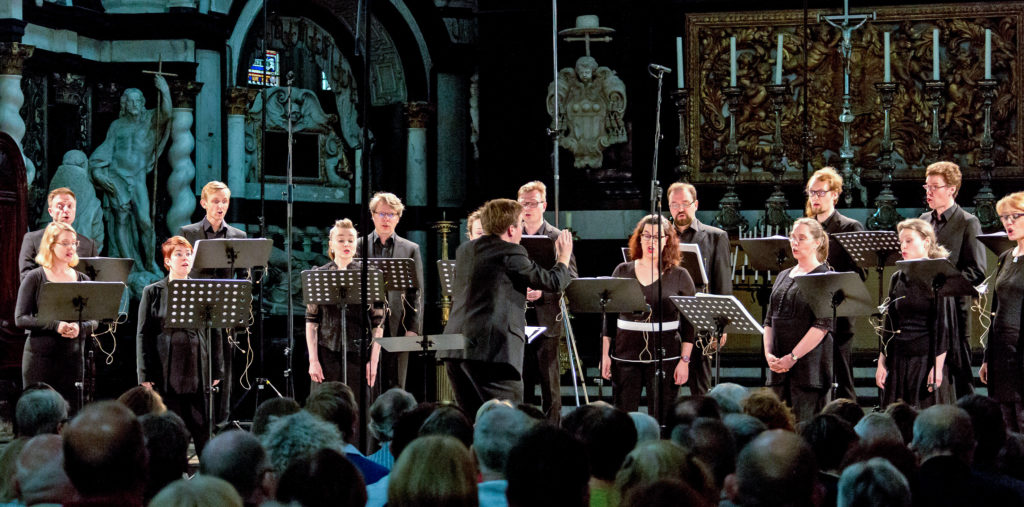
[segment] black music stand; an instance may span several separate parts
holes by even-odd
[[[370,258],[366,260],[369,267],[376,268],[380,270],[383,274],[386,291],[392,291],[405,290],[419,287],[414,259],[409,258]]]
[[[37,316],[40,321],[54,321],[77,322],[81,333],[83,322],[91,320],[102,321],[114,321],[119,316],[121,299],[125,289],[125,284],[121,282],[50,282],[41,285],[38,304],[39,311]],[[85,354],[87,340],[80,345],[81,365],[80,378],[75,384],[78,394],[78,411],[85,405]]]
[[[982,243],[997,256],[1001,255],[1005,251],[1015,247],[1017,243],[1009,239],[1005,231],[995,233],[978,235],[977,238]]]
[[[621,247],[622,254],[624,263],[625,262],[629,262],[631,260],[630,257],[630,251],[629,247]]]
[[[165,327],[172,328],[206,330],[207,336],[206,344],[208,361],[206,385],[208,408],[208,423],[209,437],[213,436],[214,419],[212,370],[214,366],[212,351],[213,328],[235,328],[246,327],[251,315],[252,295],[252,283],[247,280],[223,280],[183,279],[169,281],[164,323]]]
[[[99,282],[126,282],[134,264],[134,259],[128,258],[84,257],[80,257],[79,262],[74,268],[78,271],[87,275],[92,281]]]
[[[549,269],[553,268],[556,262],[556,254],[554,241],[546,235],[522,235],[520,243],[527,251],[528,257],[536,263],[540,267],[544,269]]]
[[[688,271],[694,283],[706,288],[708,285],[708,279],[699,245],[695,243],[680,243],[679,248],[682,258],[681,266]]]
[[[921,290],[930,290],[932,294],[932,304],[931,315],[936,316],[940,297],[977,296],[977,292],[971,284],[955,267],[947,258],[936,259],[922,259],[903,261],[899,261],[895,264],[906,276],[910,284],[916,286]],[[936,357],[937,353],[935,319],[930,319],[929,352],[934,371],[938,374]],[[931,382],[928,386],[932,389],[936,404],[938,403],[938,388]]]
[[[831,316],[834,328],[837,317],[851,317],[874,314],[878,308],[872,304],[871,297],[863,281],[857,272],[828,272],[826,273],[814,273],[792,277],[798,288],[811,308],[815,317]],[[832,394],[834,399],[838,385],[836,381],[836,370],[834,365],[832,372]],[[833,345],[833,362],[839,364],[834,359],[838,349]]]
[[[716,345],[715,354],[716,367],[715,372],[714,384],[718,385],[720,378],[720,340],[722,335],[727,333],[763,335],[764,331],[762,326],[752,317],[743,305],[735,296],[699,293],[694,296],[671,296],[670,299],[680,312],[690,323],[696,331],[705,332],[712,336],[713,341]]]
[[[751,268],[757,271],[763,271],[776,274],[797,264],[796,260],[792,255],[792,249],[789,239],[782,236],[777,235],[768,237],[739,239],[739,243],[747,257]],[[772,286],[768,276],[763,276],[761,280],[761,285],[755,290],[755,298],[762,308],[762,320],[767,317],[767,311],[769,304]],[[767,381],[767,364],[761,364],[761,381]],[[762,357],[764,352],[762,344]]]
[[[361,286],[361,269],[346,269],[344,270],[305,270],[301,272],[304,305],[331,305],[339,307],[341,315],[342,351],[342,381],[348,384],[347,369],[348,348],[347,325],[347,305],[361,305],[362,301]],[[368,268],[367,300],[371,303],[386,301],[386,296],[383,287],[383,275],[380,270]]]
[[[438,272],[440,278],[442,294],[449,297],[453,297],[453,286],[455,278],[455,272],[456,260],[449,260],[443,259],[437,261]]]
[[[412,340],[413,337],[389,337],[373,338],[374,342],[380,344],[382,348],[390,353],[397,353],[418,351],[422,359],[423,389],[424,389],[423,400],[427,400],[429,382],[428,381],[429,372],[428,367],[428,357],[437,351],[448,350],[461,350],[466,348],[465,336],[461,334],[441,334],[437,335],[421,335],[418,340]]]

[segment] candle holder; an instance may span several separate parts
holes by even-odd
[[[892,190],[892,186],[894,167],[892,156],[893,148],[891,136],[891,119],[890,112],[893,105],[893,101],[898,85],[892,82],[878,82],[874,85],[879,94],[883,112],[883,137],[879,151],[879,168],[882,173],[882,188],[875,202],[876,210],[874,214],[868,218],[867,225],[870,230],[895,230],[896,225],[904,218],[896,211],[897,199]]]
[[[745,218],[739,212],[742,203],[736,191],[736,179],[739,172],[741,162],[738,147],[736,123],[736,113],[742,89],[738,87],[728,86],[723,91],[726,97],[729,114],[729,140],[726,146],[725,166],[722,172],[727,176],[726,192],[720,203],[720,210],[714,221],[723,229],[727,231],[739,231],[747,228],[748,224]]]
[[[689,147],[689,133],[686,127],[688,116],[689,89],[685,88],[679,88],[671,93],[671,97],[676,107],[679,120],[679,133],[678,144],[675,149],[677,164],[674,168],[679,182],[690,182],[693,176],[693,170],[688,164],[690,152]]]
[[[927,163],[929,164],[939,161],[942,154],[943,143],[939,134],[939,112],[943,104],[943,97],[946,87],[945,81],[926,81],[924,85],[926,100],[931,104],[932,120],[932,129],[928,144],[926,149],[928,154]]]
[[[793,221],[786,211],[788,203],[782,190],[782,180],[787,168],[784,159],[784,147],[781,132],[782,111],[787,101],[787,96],[789,92],[789,85],[784,84],[765,86],[770,95],[771,107],[774,114],[775,128],[769,156],[769,165],[768,170],[772,173],[774,180],[774,190],[766,204],[766,213],[762,223],[787,230]]]
[[[449,251],[448,235],[458,227],[454,221],[442,220],[433,223],[432,228],[439,232],[441,239],[441,260],[449,260],[448,249]],[[446,325],[449,318],[452,305],[451,296],[444,295],[442,290],[441,305],[441,313],[442,325]]]
[[[843,199],[847,206],[852,206],[853,194],[852,189],[854,188],[853,165],[854,150],[852,145],[851,136],[851,132],[852,124],[855,118],[852,112],[852,98],[847,88],[842,97],[842,109],[838,119],[841,125],[843,140],[839,149],[839,153],[841,160],[841,172],[843,177],[844,187]],[[844,65],[844,79],[848,81],[849,77],[849,70]]]
[[[983,131],[979,148],[979,159],[978,164],[983,171],[982,186],[974,200],[976,208],[975,213],[981,223],[982,228],[986,230],[996,230],[1001,226],[995,206],[996,199],[991,187],[992,178],[995,165],[993,156],[994,146],[991,123],[991,109],[996,96],[998,81],[987,79],[978,82],[983,101],[984,117]]]

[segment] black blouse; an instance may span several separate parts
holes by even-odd
[[[818,328],[826,331],[825,336],[817,346],[798,360],[788,372],[780,373],[768,371],[767,385],[779,385],[789,379],[791,385],[819,388],[824,388],[831,384],[833,355],[832,333],[834,321],[830,318],[816,318],[806,298],[790,275],[792,268],[780,272],[774,283],[764,324],[772,328],[772,354],[779,357],[791,354],[793,350],[811,328]],[[824,273],[829,271],[825,264],[821,264],[809,273]]]
[[[15,322],[18,327],[28,330],[33,352],[43,354],[54,347],[71,346],[74,342],[63,337],[57,331],[59,321],[42,321],[37,318],[39,310],[39,298],[43,284],[50,283],[46,278],[43,267],[37,267],[27,272],[24,277],[19,288],[15,311]],[[78,338],[82,338],[90,335],[97,325],[96,321],[81,322]],[[91,281],[88,276],[80,272],[76,272],[78,282]]]
[[[662,297],[660,305],[663,322],[679,321],[679,330],[662,331],[662,344],[665,349],[665,359],[677,359],[680,355],[682,342],[692,343],[694,339],[694,330],[670,300],[670,296],[693,296],[696,292],[693,280],[685,269],[675,266],[662,273]],[[613,319],[609,318],[605,330],[605,336],[612,336],[614,330],[614,349],[610,354],[618,360],[651,362],[655,359],[656,333],[618,329]],[[640,322],[655,322],[658,317],[658,285],[656,282],[646,286],[641,285],[642,291],[653,312],[639,313],[623,313],[618,315],[618,319]],[[621,278],[637,278],[634,261],[619,264],[611,276]]]
[[[992,325],[985,351],[985,360],[988,364],[988,380],[989,395],[1000,402],[1012,402],[1021,400],[1022,379],[1024,380],[1022,361],[1021,329],[1022,305],[1024,301],[1024,256],[1014,258],[1011,249],[1000,255],[994,285],[992,305]]]
[[[343,346],[341,326],[341,308],[336,305],[307,305],[305,317],[306,322],[318,324],[317,336],[319,345],[323,346],[332,351],[339,352],[343,350]],[[358,352],[358,343],[362,336],[361,320],[359,314],[360,305],[348,305],[346,309],[345,322],[345,328],[349,351]],[[378,308],[371,308],[371,315],[370,322],[375,327],[379,326],[383,319],[383,311]],[[314,269],[318,270],[340,270],[333,260],[332,261]],[[357,261],[352,261],[346,270],[360,270],[361,264]]]
[[[949,349],[951,343],[956,343],[953,336],[957,328],[955,322],[955,300],[944,296],[933,312],[933,298],[930,290],[910,283],[903,272],[897,271],[891,277],[889,293],[889,305],[882,337],[886,355],[925,356],[929,355],[930,337],[934,329],[936,340],[936,355],[941,354]]]

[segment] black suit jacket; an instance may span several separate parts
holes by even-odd
[[[205,217],[199,222],[183,226],[179,230],[177,235],[184,237],[194,248],[197,241],[206,239],[205,226],[209,223]],[[203,269],[201,270],[193,270],[190,276],[197,278],[212,278],[225,279],[233,277],[229,269]],[[246,239],[247,235],[244,231],[229,225],[226,221],[221,224],[226,232],[224,239]],[[236,269],[236,274],[240,271]]]
[[[401,237],[393,233],[394,245],[392,258],[413,258],[419,288],[414,288],[403,290],[389,290],[387,298],[390,312],[384,336],[403,336],[407,330],[422,334],[422,316],[423,302],[421,289],[424,285],[423,271],[419,247],[417,243]],[[373,259],[373,242],[377,241],[378,235],[373,231],[368,236],[359,238],[356,249],[357,255],[361,255],[361,243],[366,237],[370,238],[369,257]],[[403,303],[403,294],[406,299]]]
[[[20,251],[19,262],[20,279],[23,281],[27,273],[33,269],[39,267],[35,260],[42,237],[45,231],[45,228],[29,232],[24,235]],[[98,254],[97,244],[92,239],[78,234],[77,238],[80,243],[77,252],[80,257],[96,257]]]
[[[558,320],[558,316],[560,312],[559,301],[562,293],[544,291],[541,299],[535,302],[538,325],[548,327],[544,334],[546,336],[558,337],[562,336],[562,326]],[[545,220],[535,235],[543,235],[556,240],[561,231],[550,224]],[[571,254],[568,268],[571,278],[578,278],[578,271],[574,254]]]
[[[964,211],[959,205],[954,204],[946,223],[937,234],[937,242],[951,252],[948,259],[963,275],[973,285],[979,285],[985,278],[987,263],[984,246],[976,237],[982,233],[980,223],[977,217]],[[934,225],[933,219],[934,213],[928,212],[921,215],[921,219]]]
[[[708,287],[702,290],[710,294],[727,295],[732,294],[733,269],[730,257],[730,245],[728,235],[724,230],[705,224],[694,218],[690,226],[694,231],[692,242],[699,246],[708,280]],[[695,284],[700,280],[694,280]]]
[[[456,277],[453,286],[453,309],[445,330],[445,334],[462,333],[466,338],[466,349],[459,351],[443,351],[438,356],[442,358],[482,361],[509,365],[521,374],[525,347],[525,308],[527,287],[553,292],[560,292],[568,285],[570,278],[568,266],[558,263],[550,270],[545,270],[529,259],[525,248],[492,235],[486,235],[478,239],[461,245],[456,252]]]

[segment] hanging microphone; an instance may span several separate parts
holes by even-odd
[[[649,70],[659,71],[665,73],[671,73],[672,69],[668,67],[653,63],[649,64]]]

